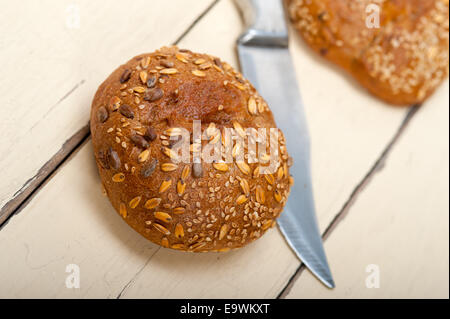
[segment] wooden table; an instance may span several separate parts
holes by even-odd
[[[312,135],[314,188],[319,222],[337,288],[331,291],[320,284],[293,254],[276,228],[272,229],[261,239],[243,249],[223,254],[188,254],[161,248],[145,240],[124,223],[101,192],[87,125],[92,98],[98,86],[114,68],[135,55],[172,43],[197,51],[215,54],[237,66],[235,40],[244,28],[232,0],[137,0],[125,2],[100,0],[23,1],[21,6],[2,0],[0,13],[2,72],[0,91],[1,108],[0,167],[0,220],[3,225],[0,231],[0,297],[125,298],[217,298],[388,298],[449,297],[449,87],[447,81],[422,108],[397,108],[386,105],[370,96],[339,70],[316,56],[292,32],[291,49]],[[66,288],[67,268],[71,263],[80,267],[80,288]]]

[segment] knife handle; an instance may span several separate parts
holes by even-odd
[[[288,47],[288,33],[284,9],[282,0],[234,0],[241,12],[245,23],[247,27],[246,31],[238,38],[238,43],[242,45],[277,46],[282,47]]]

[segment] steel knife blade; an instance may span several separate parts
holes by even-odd
[[[310,140],[304,111],[297,83],[294,66],[289,51],[288,42],[288,34],[282,0],[235,0],[243,15],[248,28],[237,41],[238,54],[243,74],[255,87],[273,110],[275,121],[285,134],[287,150],[294,159],[294,164],[290,169],[295,181],[285,208],[278,220],[279,227],[287,242],[306,267],[329,288],[334,288],[335,286],[325,253],[320,233],[317,224],[311,179],[310,150]]]

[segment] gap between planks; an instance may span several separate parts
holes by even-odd
[[[32,177],[15,193],[13,198],[4,205],[0,210],[0,231],[7,223],[12,216],[20,212],[58,169],[66,161],[88,140],[90,133],[89,122],[84,126],[65,142],[58,152],[54,155],[39,169],[38,173]],[[208,13],[222,0],[215,0],[199,15],[195,19],[181,34],[172,44],[177,45]],[[85,81],[84,79],[77,84],[59,100],[55,106],[75,92]]]
[[[360,183],[358,183],[341,209],[336,215],[324,231],[322,235],[323,241],[327,240],[340,223],[348,214],[351,208],[359,196],[370,183],[377,173],[379,173],[384,167],[388,157],[408,126],[412,119],[420,108],[420,105],[414,105],[406,113],[405,117],[400,126],[390,141],[383,150],[368,172],[363,178]],[[289,293],[295,283],[304,271],[305,267],[302,262],[277,297],[277,299],[284,299]]]

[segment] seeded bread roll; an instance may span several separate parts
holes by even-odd
[[[449,49],[449,4],[448,0],[338,0],[289,0],[289,11],[292,22],[306,42],[318,53],[346,70],[374,95],[390,103],[398,105],[412,105],[421,103],[434,92],[439,85],[448,75]],[[380,28],[367,28],[366,20],[372,22],[370,14],[376,12],[372,9],[374,4],[380,7]]]
[[[214,57],[172,47],[165,47],[153,53],[137,56],[115,70],[99,88],[93,100],[90,123],[95,156],[103,186],[113,206],[126,222],[139,233],[156,244],[179,250],[199,252],[208,251],[224,251],[243,246],[263,235],[267,229],[274,225],[286,202],[293,179],[289,174],[288,165],[291,161],[286,150],[283,134],[279,133],[278,144],[279,159],[273,174],[263,174],[258,163],[248,164],[248,160],[227,162],[195,163],[176,163],[173,137],[183,128],[189,131],[190,154],[197,149],[193,144],[193,120],[200,120],[202,131],[206,131],[208,140],[202,141],[202,146],[216,142],[222,145],[226,139],[217,133],[231,127],[240,135],[248,128],[276,128],[272,114],[266,103],[246,79],[226,63]],[[232,156],[236,156],[237,150],[234,146]],[[262,157],[269,155],[263,152]]]

